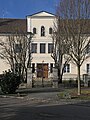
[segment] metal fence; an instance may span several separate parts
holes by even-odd
[[[37,78],[32,80],[33,86],[34,87],[52,87],[55,82],[59,82],[55,80],[58,78],[55,79],[54,77],[54,79],[50,78],[42,78],[44,79],[40,78]],[[62,85],[61,83],[59,87],[77,87],[78,85],[78,81],[77,77],[73,77],[71,78],[72,77],[65,79],[67,78],[64,78],[62,80]],[[82,75],[81,78],[81,84],[82,88],[84,86],[89,86],[90,88],[90,75]]]

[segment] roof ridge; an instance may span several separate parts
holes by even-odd
[[[32,16],[36,14],[38,14],[44,12],[48,13],[49,14],[56,15],[50,12],[46,11],[41,10],[43,11],[41,11],[37,12],[30,15],[26,15],[28,16]]]

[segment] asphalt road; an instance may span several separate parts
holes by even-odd
[[[49,104],[47,105],[41,104],[33,104],[28,101],[24,100],[25,99],[9,98],[0,98],[0,120],[90,120],[90,102],[82,103],[67,105],[59,105],[51,104],[53,105]]]

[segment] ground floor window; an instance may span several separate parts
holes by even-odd
[[[50,63],[50,73],[54,72],[53,71],[53,63]]]
[[[64,73],[70,73],[70,64],[66,64],[64,68]]]
[[[36,72],[35,71],[35,63],[32,63],[32,73]]]
[[[88,64],[86,65],[87,73],[90,73],[90,64]]]

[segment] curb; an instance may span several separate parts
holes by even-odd
[[[16,98],[23,99],[25,97],[16,96],[12,96],[4,95],[0,95],[0,98]]]

